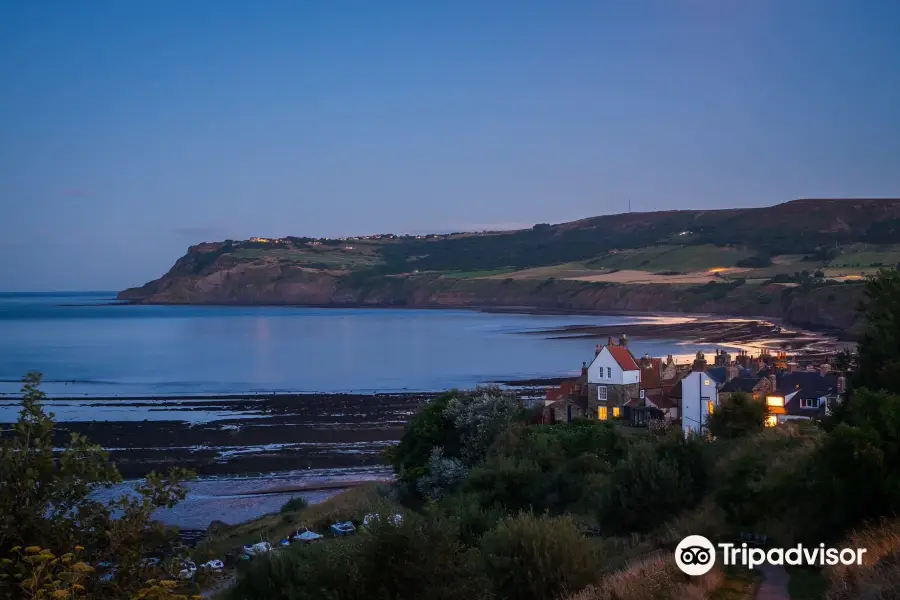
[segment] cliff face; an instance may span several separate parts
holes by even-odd
[[[662,284],[633,285],[556,280],[453,279],[434,274],[395,276],[363,277],[272,262],[250,263],[235,261],[225,250],[226,244],[203,244],[191,248],[166,275],[141,287],[125,290],[118,295],[120,299],[149,304],[265,304],[348,306],[481,307],[559,310],[708,313],[735,316],[759,316],[779,318],[798,326],[850,331],[856,323],[855,305],[861,294],[861,285],[838,285],[809,289],[787,287],[776,284],[757,285],[713,284],[689,286]]]

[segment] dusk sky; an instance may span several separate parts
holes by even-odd
[[[293,235],[326,236],[514,227],[620,212],[666,209],[764,206],[800,197],[900,196],[900,0],[621,0],[516,1],[172,0],[0,0],[0,252],[0,290],[122,289],[162,275],[190,244],[227,238]]]

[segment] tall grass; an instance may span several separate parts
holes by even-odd
[[[671,554],[664,552],[658,552],[632,562],[628,567],[606,577],[600,584],[589,587],[573,595],[569,596],[568,600],[706,600],[711,592],[721,586],[724,581],[724,575],[721,570],[714,569],[702,577],[689,578],[677,568]]]
[[[841,547],[863,548],[867,550],[863,557],[863,565],[839,565],[827,568],[825,574],[829,582],[829,589],[826,595],[826,600],[878,600],[900,597],[900,519],[894,519],[854,532],[847,538]]]

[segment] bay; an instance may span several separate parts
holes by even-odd
[[[53,396],[76,397],[293,392],[369,392],[432,391],[509,379],[575,374],[583,361],[592,359],[595,339],[561,339],[520,333],[572,325],[607,325],[646,322],[649,317],[503,314],[463,310],[420,310],[412,309],[113,305],[113,292],[90,293],[0,294],[0,394],[17,394],[22,374],[34,369],[45,375],[44,390]],[[640,339],[631,341],[635,355],[691,355],[698,347],[669,340]],[[702,348],[711,353],[716,345]]]

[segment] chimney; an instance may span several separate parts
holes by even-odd
[[[773,393],[777,388],[777,382],[776,375],[773,373],[768,376],[768,378],[771,384],[772,390]]]
[[[641,359],[641,367],[643,368],[647,368],[651,367],[652,363],[651,356],[650,358],[649,354],[645,353],[645,354]]]
[[[627,334],[623,333],[619,339],[619,345],[624,346],[622,347],[627,347],[628,340],[627,338]]]
[[[612,336],[608,337],[608,346],[613,346],[614,344]]]
[[[789,373],[793,373],[796,369],[797,365],[798,364],[792,361],[787,363],[787,372]]]
[[[602,346],[598,344],[598,345],[595,346],[595,358],[600,354],[602,347]]]
[[[582,366],[581,373],[582,377],[587,377],[588,369],[586,362],[583,361]]]
[[[666,365],[669,365],[675,362],[672,355],[670,354],[668,355],[667,356]]]
[[[694,362],[692,366],[692,371],[699,372],[705,372],[707,364],[705,358],[705,356],[702,352],[698,351]]]
[[[726,377],[727,377],[726,381],[729,381],[737,377],[739,372],[738,368],[736,364],[732,362],[726,369]]]

